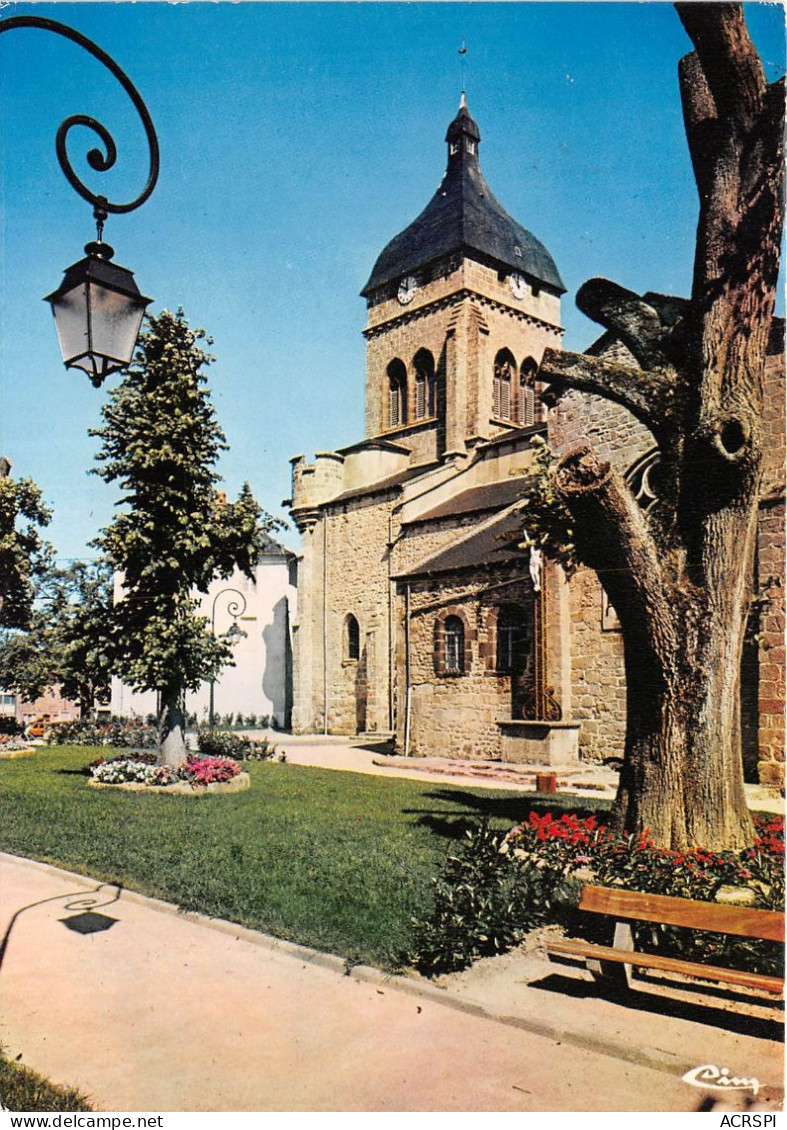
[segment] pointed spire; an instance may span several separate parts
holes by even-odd
[[[462,90],[458,113],[448,127],[446,138],[449,148],[449,167],[458,162],[468,158],[477,161],[478,157],[478,144],[481,138],[478,126],[468,110],[465,90]]]

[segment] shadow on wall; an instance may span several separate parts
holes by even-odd
[[[271,704],[271,712],[284,729],[289,729],[291,725],[293,694],[293,663],[290,633],[288,601],[286,597],[281,597],[274,607],[272,622],[263,629],[262,635],[265,648],[264,667],[262,677],[262,690],[266,698]]]

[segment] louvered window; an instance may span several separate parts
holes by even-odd
[[[519,423],[525,426],[530,426],[536,423],[538,419],[538,401],[535,384],[535,379],[537,371],[537,365],[533,358],[527,358],[523,363],[520,373],[519,396],[517,417]]]
[[[416,374],[415,418],[419,421],[427,416],[427,384],[425,374],[421,372]]]
[[[512,416],[512,378],[515,368],[513,358],[508,351],[501,351],[497,356],[494,367],[493,388],[493,414],[497,419],[509,420]]]
[[[426,350],[422,350],[415,356],[415,420],[422,420],[435,415],[435,370],[433,356]]]
[[[388,365],[388,394],[389,398],[388,411],[388,427],[392,428],[400,426],[406,423],[407,414],[406,409],[406,372],[403,362],[395,360]]]

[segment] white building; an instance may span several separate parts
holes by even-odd
[[[218,719],[228,714],[269,716],[278,728],[289,728],[292,705],[292,670],[291,623],[295,615],[297,593],[295,555],[269,535],[265,534],[253,580],[238,570],[229,578],[216,580],[201,598],[200,611],[208,620],[217,636],[230,636],[236,666],[224,668],[213,687],[214,712]],[[113,715],[130,717],[156,714],[156,692],[136,692],[115,677],[112,681],[111,710]],[[211,687],[206,683],[197,690],[186,695],[186,712],[197,716],[199,723],[208,721]]]

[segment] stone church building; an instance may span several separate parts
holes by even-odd
[[[596,574],[582,569],[568,583],[559,566],[519,547],[521,484],[543,440],[555,451],[568,450],[582,437],[623,472],[644,508],[658,503],[658,452],[652,435],[625,410],[592,396],[571,392],[553,400],[537,378],[543,351],[560,347],[563,282],[549,251],[501,207],[486,182],[479,164],[480,131],[463,98],[459,111],[447,129],[447,173],[423,212],[383,249],[362,292],[368,306],[365,438],[345,449],[292,459],[291,514],[304,539],[298,572],[298,615],[295,623],[293,729],[303,732],[394,734],[398,751],[409,755],[486,758],[546,765],[621,755],[626,725],[622,638]],[[783,781],[783,588],[772,585],[760,614],[759,644],[750,645],[743,667],[742,704],[748,777],[772,784]],[[770,465],[764,490],[758,567],[762,579],[782,577],[784,480],[784,381],[781,344],[775,340],[769,380]],[[588,350],[635,362],[607,333]]]

